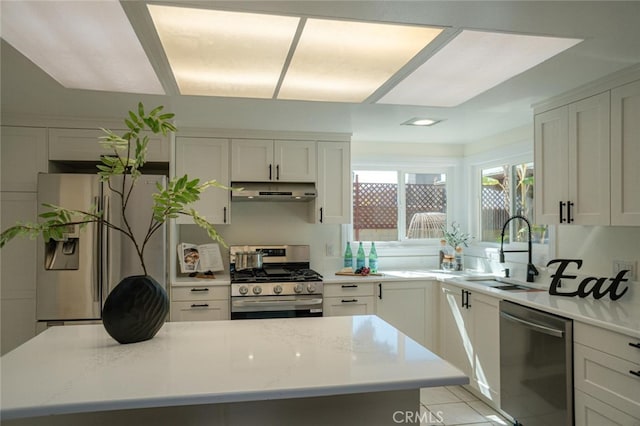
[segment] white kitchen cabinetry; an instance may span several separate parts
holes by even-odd
[[[608,91],[570,104],[538,114],[534,118],[535,182],[536,204],[535,202],[536,224],[555,224],[606,225],[610,224],[610,95]]]
[[[230,320],[230,291],[228,286],[216,286],[196,285],[187,287],[172,287],[171,292],[170,317],[170,321],[205,321]]]
[[[640,174],[640,114],[640,80],[611,90],[611,225],[640,226]]]
[[[96,129],[81,129],[51,128],[49,131],[49,160],[66,161],[87,161],[98,162],[101,155],[113,155],[113,151],[102,146],[99,142],[99,137],[106,135],[103,131]],[[169,137],[149,132],[144,132],[141,134],[149,137],[146,160],[148,162],[169,162],[170,152],[169,141]],[[120,134],[119,130],[114,130],[115,134]]]
[[[440,289],[440,355],[471,377],[471,386],[477,390],[495,407],[499,407],[500,401],[500,363],[499,348],[500,344],[499,329],[499,299],[481,294],[474,293],[456,286],[442,283]]]
[[[37,192],[37,176],[39,172],[47,172],[48,166],[47,141],[47,130],[43,128],[37,128],[2,126],[1,131],[1,142],[0,146],[1,162],[0,179],[2,191],[27,192]]]
[[[271,140],[249,139],[232,139],[232,153],[231,180],[235,182],[265,182],[269,181],[292,182],[316,182],[316,142],[301,140]]]
[[[593,425],[613,424],[628,425],[640,425],[640,396],[638,391],[640,387],[640,339],[574,321],[574,383],[576,391],[575,406],[576,424]],[[602,406],[604,410],[596,410],[595,406]]]
[[[36,268],[32,266],[36,257],[37,245],[37,240],[18,237],[9,242],[0,252],[2,269],[0,267],[1,329],[1,354],[6,353],[34,336],[36,323],[35,318]],[[2,192],[0,199],[2,210],[0,217],[0,226],[3,231],[18,221],[36,221],[37,211],[36,192]]]
[[[315,223],[332,224],[342,224],[351,222],[351,195],[352,191],[351,180],[350,151],[350,144],[346,142],[338,142],[320,141],[318,145],[318,162],[317,167],[318,171],[317,186],[318,195],[315,202]]]
[[[437,284],[431,281],[408,281],[404,282],[386,281],[377,284],[376,313],[380,317],[422,345],[433,350],[435,343],[433,326],[436,319],[435,312],[436,308],[435,304]]]
[[[175,169],[177,178],[187,174],[190,179],[199,178],[201,183],[210,180],[215,180],[222,185],[229,186],[229,140],[216,138],[184,137],[176,137]],[[212,187],[205,190],[201,195],[200,200],[190,205],[200,214],[213,224],[230,224],[230,195],[228,190]],[[181,216],[176,219],[177,224],[188,224],[193,223],[191,217]]]
[[[357,283],[324,283],[323,316],[330,316],[369,315],[375,313],[374,291],[375,291],[374,283],[370,282],[364,283]]]

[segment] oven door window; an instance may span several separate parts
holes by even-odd
[[[278,298],[264,297],[248,297],[232,298],[231,305],[231,319],[253,319],[276,318],[315,317],[322,317],[322,297],[303,298],[299,298],[295,296],[283,296]]]

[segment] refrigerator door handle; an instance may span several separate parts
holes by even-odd
[[[100,225],[100,229],[103,240],[102,246],[103,250],[101,258],[102,266],[102,281],[101,285],[102,295],[102,304],[104,304],[110,290],[109,288],[111,280],[111,268],[109,260],[111,255],[111,242],[110,233],[108,227]],[[108,196],[103,196],[103,204],[102,209],[103,215],[103,219],[110,221],[110,200]]]

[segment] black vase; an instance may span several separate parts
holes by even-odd
[[[167,294],[161,285],[152,277],[145,275],[125,277],[109,294],[104,304],[102,314],[104,327],[111,337],[123,344],[139,342],[153,338],[162,326],[169,311],[169,303]]]

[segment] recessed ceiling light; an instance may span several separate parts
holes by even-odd
[[[278,82],[300,20],[296,17],[222,11],[168,6],[148,5],[149,11],[168,59],[181,94],[186,95],[199,95],[258,98],[272,98]]]
[[[582,41],[575,39],[464,30],[445,46],[377,101],[377,103],[449,107],[456,106],[501,83],[537,65]]]
[[[441,33],[442,29],[429,27],[320,19],[307,19],[278,94],[278,99],[289,99],[346,102],[362,102],[391,77],[411,59]]]
[[[431,119],[429,118],[413,118],[403,123],[400,125],[422,126],[431,126],[444,120]]]
[[[62,85],[67,88],[155,94],[165,93],[119,1],[3,1],[2,6],[2,38]]]

